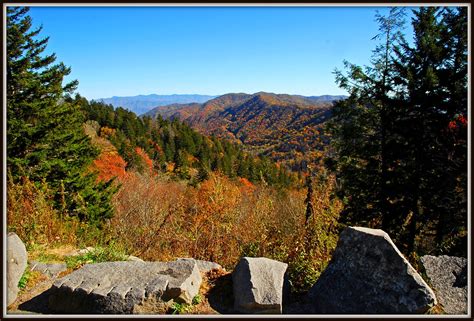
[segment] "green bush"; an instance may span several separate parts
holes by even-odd
[[[127,260],[127,255],[112,246],[110,247],[99,247],[95,248],[88,252],[84,254],[75,256],[70,256],[66,257],[66,261],[67,267],[73,269],[77,269],[86,264],[91,263],[95,263],[111,261],[123,261]]]
[[[20,279],[18,283],[18,288],[20,289],[24,289],[26,286],[28,282],[31,277],[31,270],[27,267]]]

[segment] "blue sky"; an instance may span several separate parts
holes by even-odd
[[[204,7],[32,7],[30,13],[34,25],[43,25],[43,36],[50,36],[48,51],[57,53],[58,59],[73,69],[70,78],[79,80],[78,92],[89,99],[144,94],[204,94],[217,95],[232,92],[254,93],[260,91],[306,95],[345,94],[335,83],[333,72],[335,68],[341,68],[344,59],[357,64],[368,64],[371,52],[377,43],[372,39],[378,32],[378,26],[374,20],[376,11],[387,12],[388,8],[364,7],[288,7],[284,8]]]

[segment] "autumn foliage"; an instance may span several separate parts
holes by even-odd
[[[457,115],[457,117],[449,122],[448,127],[451,131],[453,131],[459,128],[463,128],[467,127],[467,120],[465,116],[461,114],[462,115]]]
[[[77,240],[75,233],[82,224],[74,218],[66,216],[61,217],[61,214],[51,206],[51,202],[46,185],[39,187],[25,177],[21,183],[15,183],[8,179],[7,190],[7,223],[10,231],[15,232],[25,243],[27,247],[36,244],[45,244],[49,245],[60,244],[75,244]]]
[[[233,180],[221,174],[211,173],[208,179],[194,187],[182,181],[169,180],[165,174],[150,175],[132,172],[121,181],[121,188],[114,198],[114,202],[117,212],[109,226],[112,238],[127,248],[128,252],[145,260],[170,260],[180,257],[189,257],[217,262],[225,267],[232,269],[241,256],[264,256],[287,262],[297,286],[308,287],[307,274],[312,275],[308,278],[313,281],[326,265],[337,240],[336,222],[341,203],[332,197],[334,183],[332,179],[317,181],[314,194],[315,214],[309,228],[305,226],[305,190],[280,190],[260,184],[255,185],[244,179]],[[311,244],[304,243],[307,238],[311,238]]]
[[[141,159],[144,163],[147,169],[147,170],[152,171],[153,169],[153,162],[145,151],[140,147],[135,147],[135,151],[136,153]]]
[[[107,181],[116,177],[120,178],[124,178],[126,174],[126,170],[125,169],[127,164],[120,155],[116,152],[105,152],[100,155],[93,163],[93,168],[98,171],[98,180],[102,180]]]

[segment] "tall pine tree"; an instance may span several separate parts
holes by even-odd
[[[363,68],[345,61],[348,71],[347,75],[340,71],[336,71],[336,80],[342,88],[346,89],[351,95],[348,99],[337,103],[333,111],[334,117],[328,125],[329,132],[333,135],[332,144],[336,151],[334,159],[342,189],[338,192],[346,201],[346,207],[341,216],[344,223],[349,224],[356,222],[371,226],[389,228],[387,223],[391,216],[390,194],[392,188],[390,178],[390,146],[393,139],[391,131],[390,118],[392,113],[390,104],[395,91],[393,68],[393,45],[403,37],[400,31],[404,23],[404,12],[398,8],[392,8],[386,16],[377,14],[376,19],[380,25],[378,34],[373,39],[381,39],[382,43],[374,50],[370,66]]]
[[[375,57],[370,67],[364,68],[347,63],[349,70],[348,75],[337,73],[338,84],[350,92],[350,97],[336,105],[329,128],[333,136],[332,145],[334,152],[332,159],[341,187],[339,191],[346,204],[342,217],[343,223],[367,225],[384,229],[391,234],[405,252],[466,254],[467,206],[467,19],[466,8],[422,8],[413,11],[413,44],[408,43],[396,30],[400,25],[398,13],[393,8],[387,17],[378,17],[383,43],[375,50]]]
[[[86,172],[88,167],[98,152],[90,143],[90,139],[85,135],[82,125],[84,120],[80,111],[66,96],[74,91],[77,85],[77,80],[63,85],[64,78],[71,70],[62,63],[56,63],[56,54],[44,55],[49,38],[39,38],[41,28],[32,30],[32,19],[27,15],[28,7],[7,7],[7,156],[8,170],[15,181],[20,181],[23,176],[37,183],[46,182],[52,193],[55,207],[83,220],[98,224],[104,219],[112,216],[113,212],[110,200],[114,190],[109,184],[95,184],[95,174]]]
[[[402,90],[399,97],[399,116],[394,118],[409,152],[404,159],[405,168],[405,185],[412,192],[405,198],[412,213],[406,235],[409,250],[416,250],[415,237],[421,233],[435,234],[435,251],[439,253],[450,252],[465,253],[465,239],[467,227],[467,139],[466,124],[458,121],[467,118],[467,8],[444,8],[428,7],[415,11],[412,23],[414,30],[414,42],[413,46],[403,42],[398,54],[397,72],[400,76]],[[409,112],[410,118],[402,117]]]

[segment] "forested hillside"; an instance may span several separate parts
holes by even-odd
[[[243,151],[242,147],[228,141],[212,137],[208,137],[198,133],[185,124],[176,119],[172,121],[166,120],[159,117],[153,120],[149,117],[138,117],[134,113],[121,108],[115,109],[110,105],[98,102],[89,102],[84,98],[77,96],[70,103],[80,106],[86,119],[92,124],[99,136],[109,140],[117,149],[120,155],[127,164],[127,169],[137,169],[141,171],[146,164],[135,150],[140,149],[152,162],[154,170],[176,174],[180,179],[191,179],[193,183],[200,182],[208,178],[210,171],[218,171],[232,178],[238,177],[245,178],[254,183],[263,182],[272,185],[289,186],[292,182],[296,183],[295,176],[290,173],[282,167],[277,166],[266,157],[259,158]]]
[[[259,155],[265,155],[295,171],[307,172],[307,164],[317,164],[322,158],[324,148],[328,141],[324,134],[323,124],[330,116],[330,110],[334,101],[343,97],[339,96],[305,97],[303,96],[274,94],[261,92],[252,95],[244,94],[227,94],[211,100],[204,104],[177,105],[165,106],[154,109],[146,114],[152,116],[160,115],[169,119],[181,119],[200,132],[209,135],[215,135],[242,144],[246,150],[251,151]]]

